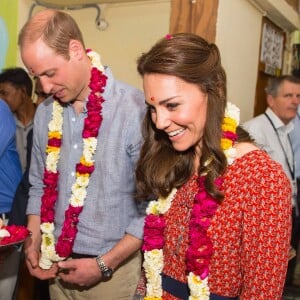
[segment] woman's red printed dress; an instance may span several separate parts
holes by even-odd
[[[230,297],[239,296],[241,300],[271,300],[281,299],[287,267],[291,225],[291,190],[290,183],[280,165],[269,158],[267,154],[259,149],[248,153],[240,158],[236,159],[234,163],[228,167],[224,177],[223,189],[225,193],[224,201],[219,206],[209,229],[209,234],[213,242],[214,252],[210,263],[209,276],[209,288],[212,293]],[[188,227],[191,209],[194,201],[194,197],[198,190],[197,183],[197,176],[194,176],[182,187],[178,191],[170,209],[165,216],[167,224],[165,231],[164,262],[164,273],[182,282],[186,282],[185,263],[185,253],[188,246]],[[178,298],[164,292],[163,299],[170,300]]]

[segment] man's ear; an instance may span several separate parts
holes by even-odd
[[[271,95],[267,95],[267,100],[266,98],[268,106],[271,108],[273,107],[274,101],[275,101],[273,96]]]
[[[22,98],[24,99],[28,98],[27,92],[25,86],[23,86],[19,88],[20,93],[22,94]]]
[[[69,51],[70,59],[72,59],[72,58],[77,60],[81,60],[84,56],[85,54],[85,50],[83,46],[80,41],[76,40],[70,40],[69,45]]]

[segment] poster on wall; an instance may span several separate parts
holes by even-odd
[[[291,71],[294,76],[300,77],[300,30],[296,30],[292,32],[291,37],[292,52]],[[300,5],[300,2],[299,3]]]
[[[300,44],[293,44],[292,49],[292,55],[293,53],[292,60],[292,74],[295,76],[300,77]]]
[[[268,22],[265,22],[263,25],[262,39],[261,44],[261,51],[260,62],[265,63],[265,73],[272,75],[276,75],[278,71],[282,69],[283,57],[284,38],[284,34]]]

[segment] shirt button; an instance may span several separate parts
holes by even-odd
[[[76,144],[72,147],[75,149],[79,148],[78,147],[78,145]]]
[[[72,117],[72,121],[75,122],[75,117]]]
[[[75,172],[72,172],[71,175],[73,178],[75,176]]]

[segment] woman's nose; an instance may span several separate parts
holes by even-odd
[[[157,111],[156,114],[155,120],[154,122],[157,129],[164,130],[169,127],[171,122],[168,113],[163,111]]]

